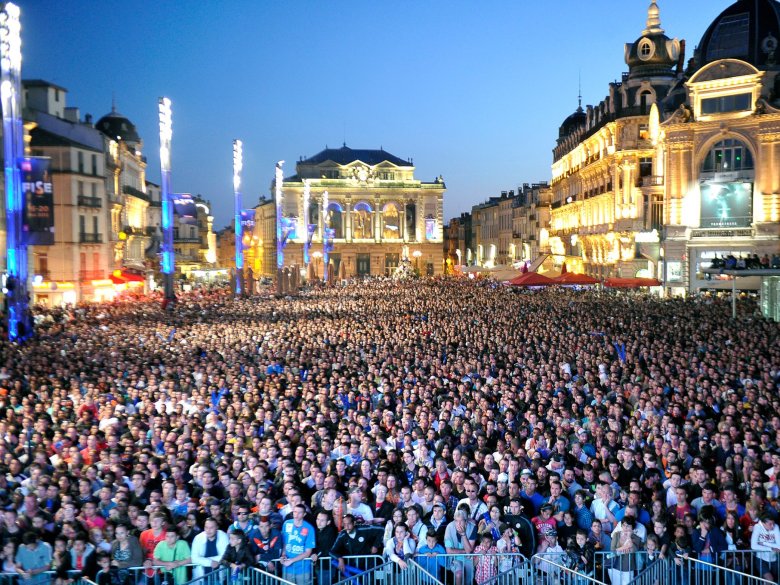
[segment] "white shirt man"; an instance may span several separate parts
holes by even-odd
[[[229,543],[228,537],[226,533],[218,529],[218,525],[216,521],[210,518],[205,521],[203,532],[195,536],[192,543],[191,556],[192,562],[195,566],[193,570],[193,578],[197,578],[202,577],[205,573],[217,568],[222,557]],[[209,548],[212,548],[212,554],[216,549],[216,554],[207,555]]]

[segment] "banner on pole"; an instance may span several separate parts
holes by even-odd
[[[50,172],[50,159],[43,157],[23,158],[19,164],[22,183],[22,196],[24,204],[23,223],[27,244],[33,246],[54,244],[54,210],[53,189]]]
[[[245,250],[251,247],[255,224],[255,213],[254,209],[246,209],[241,211],[241,230],[243,247]]]
[[[282,217],[281,221],[282,245],[283,249],[291,239],[295,239],[297,236],[297,228],[298,218],[294,217]]]

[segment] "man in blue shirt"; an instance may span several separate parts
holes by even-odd
[[[281,563],[284,568],[283,577],[299,585],[307,585],[312,582],[313,574],[310,557],[315,546],[315,529],[303,519],[307,511],[301,503],[293,508],[293,519],[285,522],[282,527],[283,549],[283,556]]]

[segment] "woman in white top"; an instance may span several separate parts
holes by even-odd
[[[401,523],[395,526],[394,532],[395,536],[386,542],[384,552],[385,558],[396,563],[402,570],[407,568],[407,561],[411,559],[415,552],[415,546],[414,542],[409,536],[408,529],[405,524]]]

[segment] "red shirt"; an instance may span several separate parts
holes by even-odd
[[[154,534],[153,529],[150,528],[145,530],[140,534],[139,539],[140,544],[145,556],[145,559],[153,559],[155,546],[166,539],[166,531],[162,530],[160,534],[156,536]]]

